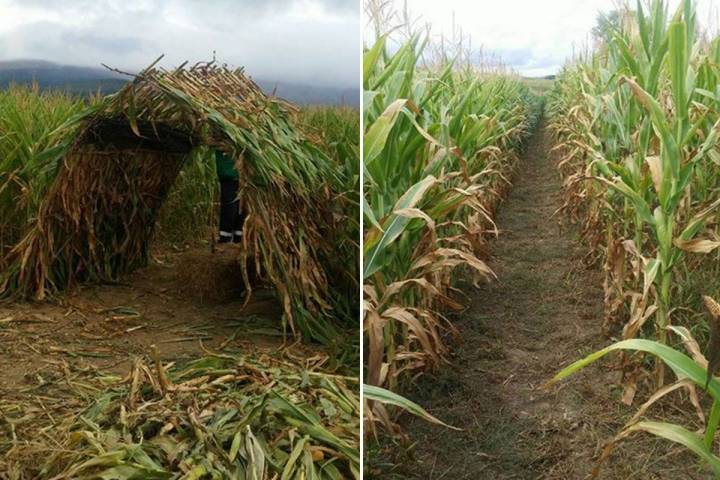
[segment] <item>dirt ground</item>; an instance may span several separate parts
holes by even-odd
[[[604,443],[611,439],[649,394],[641,389],[632,408],[622,405],[612,358],[588,368],[547,392],[540,387],[563,367],[611,341],[601,333],[603,292],[601,272],[583,265],[582,258],[586,251],[572,228],[560,225],[560,215],[552,216],[561,205],[561,183],[550,152],[550,136],[543,126],[530,141],[509,197],[500,207],[497,222],[502,234],[491,245],[490,265],[500,279],[477,290],[465,289],[470,305],[454,322],[460,329],[451,364],[435,374],[426,374],[407,395],[442,420],[463,429],[460,433],[405,416],[403,423],[414,445],[409,448],[385,443],[370,470],[380,478],[447,479],[555,479],[571,480],[587,478]],[[692,456],[674,444],[641,434],[622,444],[604,466],[599,479],[691,479],[712,478]],[[675,417],[691,429],[700,427],[697,420],[681,412],[694,411],[679,394],[650,408],[649,416],[664,419]]]
[[[127,373],[135,356],[150,354],[152,344],[156,346],[161,359],[175,361],[202,355],[203,348],[214,349],[229,341],[249,342],[258,347],[274,348],[282,345],[281,311],[270,290],[254,289],[250,302],[244,306],[244,284],[232,267],[237,257],[232,247],[211,253],[209,248],[194,248],[187,251],[155,253],[149,266],[132,273],[123,284],[83,286],[54,302],[14,303],[0,303],[0,396],[30,391],[43,382],[44,371],[60,363],[67,363],[71,370],[95,368],[101,371],[123,375]]]

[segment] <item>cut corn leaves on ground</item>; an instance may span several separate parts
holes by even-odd
[[[0,401],[0,412],[12,434],[0,444],[0,478],[27,479],[135,479],[172,479],[231,478],[262,480],[267,478],[298,479],[359,479],[359,386],[356,379],[322,371],[316,367],[326,360],[323,356],[310,357],[300,365],[281,352],[266,354],[240,354],[227,351],[203,357],[181,366],[163,365],[156,359],[151,362],[137,359],[129,375],[119,383],[117,378],[65,373],[70,390],[53,401],[40,390],[35,401],[19,405],[6,398]]]

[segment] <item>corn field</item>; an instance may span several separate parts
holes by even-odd
[[[91,368],[66,370],[68,384],[57,388],[43,401],[27,392],[8,389],[0,402],[0,416],[9,423],[8,436],[3,423],[0,441],[0,478],[178,478],[311,478],[336,479],[360,477],[359,441],[360,402],[358,381],[357,292],[359,237],[359,113],[356,109],[316,106],[296,111],[294,120],[308,140],[308,151],[316,151],[336,172],[322,187],[335,195],[333,219],[341,229],[323,234],[341,250],[356,254],[340,255],[323,259],[333,282],[332,297],[334,321],[318,316],[311,320],[318,333],[305,340],[333,340],[307,350],[302,359],[287,353],[227,349],[205,357],[163,364],[156,353],[148,360],[137,358],[127,379]],[[0,92],[0,274],[9,266],[1,263],[37,221],[38,212],[75,137],[78,121],[102,104],[103,98],[84,100],[54,91],[42,91],[36,86],[13,86]],[[216,234],[218,185],[213,150],[199,147],[188,156],[158,213],[152,248],[160,250],[187,245],[206,246]],[[341,289],[350,284],[353,296]],[[51,443],[45,431],[54,431]],[[196,412],[191,404],[204,406]],[[55,298],[63,302],[64,291]]]
[[[377,421],[393,432],[391,417],[383,405],[392,402],[376,386],[395,393],[401,391],[405,381],[420,372],[444,365],[448,351],[447,338],[455,329],[446,316],[448,310],[462,309],[462,304],[452,296],[455,282],[460,271],[471,272],[475,281],[493,278],[493,273],[482,260],[486,239],[496,232],[493,220],[495,207],[508,189],[523,140],[534,126],[539,106],[528,90],[518,79],[505,75],[479,72],[472,68],[456,65],[446,59],[432,67],[425,66],[421,56],[428,43],[417,35],[395,47],[386,36],[382,36],[364,52],[364,226],[364,327],[366,346],[366,399],[376,399],[365,410],[366,423],[371,431]]]
[[[718,219],[719,111],[720,40],[700,33],[695,9],[691,1],[684,1],[671,13],[665,1],[655,0],[647,4],[640,2],[623,10],[616,25],[607,30],[594,49],[583,54],[563,70],[547,103],[561,160],[559,166],[564,179],[565,213],[581,225],[584,239],[590,250],[588,260],[601,264],[604,272],[605,311],[604,328],[622,340],[564,369],[553,382],[614,350],[649,352],[654,358],[654,395],[616,437],[616,441],[641,430],[685,445],[720,475],[720,458],[715,453],[714,438],[720,416],[720,385],[712,376],[718,361],[718,339],[717,276]],[[653,403],[678,388],[686,391],[691,404],[699,408],[702,388],[714,399],[708,419],[699,412],[705,430],[699,434],[674,423],[639,420]],[[623,355],[623,401],[630,406],[639,388],[641,372],[637,356]],[[698,344],[710,328],[709,363]],[[616,442],[605,447],[603,459],[611,453]],[[710,320],[703,315],[703,297]]]
[[[626,0],[598,12],[585,46],[551,50],[548,38],[577,38],[573,22],[590,19],[585,1],[534,2],[478,35],[492,46],[472,47],[483,18],[464,18],[478,2],[448,2],[448,18],[417,1],[425,17],[413,15],[406,0],[363,0],[362,108],[299,106],[265,92],[244,70],[213,61],[167,70],[157,60],[112,95],[86,98],[16,84],[0,91],[0,357],[10,365],[0,387],[0,480],[99,478],[337,480],[368,478],[697,478],[720,478],[720,99],[720,28],[700,15],[702,0]],[[217,236],[220,188],[215,160],[230,160],[238,176],[229,227]],[[211,256],[207,282],[199,270],[182,266],[194,249]],[[534,14],[563,13],[556,24],[516,32]],[[207,303],[193,296],[195,280],[221,295]],[[538,35],[537,44],[508,48],[509,31],[515,44]],[[324,12],[329,23],[348,13],[340,9]],[[506,68],[497,52],[511,56]]]

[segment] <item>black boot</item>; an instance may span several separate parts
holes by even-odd
[[[233,239],[233,233],[236,229],[236,225],[239,208],[239,202],[237,197],[238,193],[238,180],[220,180],[220,194],[219,225],[220,233],[218,243],[230,243]]]

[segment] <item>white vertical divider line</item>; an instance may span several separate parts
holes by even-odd
[[[364,400],[363,395],[364,387],[364,361],[363,320],[364,316],[363,301],[363,268],[364,260],[363,249],[364,227],[364,170],[363,139],[364,135],[363,100],[364,95],[363,62],[363,50],[364,44],[363,33],[364,29],[363,0],[358,0],[358,13],[359,17],[358,28],[359,37],[358,46],[358,62],[359,66],[358,79],[358,85],[360,96],[358,116],[360,116],[359,139],[359,153],[360,157],[359,170],[360,207],[359,248],[359,304],[359,333],[360,367],[359,371],[360,405],[360,480],[364,475]]]

